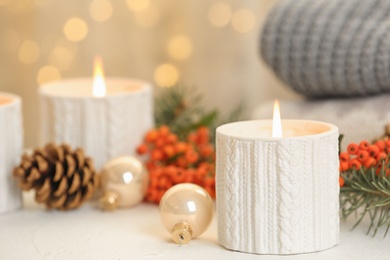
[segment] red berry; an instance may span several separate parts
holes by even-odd
[[[348,145],[347,150],[349,154],[357,154],[359,150],[359,148],[357,144],[353,143],[352,143]]]
[[[362,164],[360,163],[358,159],[354,158],[356,159],[352,159],[349,163],[349,168],[353,169],[358,170],[360,169]]]
[[[379,153],[380,152],[379,148],[375,145],[371,145],[367,148],[367,152],[368,151],[370,156],[375,158]]]
[[[173,146],[169,145],[168,145],[164,147],[163,148],[164,154],[169,158],[173,157],[175,154],[175,150]]]
[[[349,168],[349,162],[340,162],[340,172],[343,172],[348,170]]]
[[[357,154],[357,158],[360,162],[364,163],[370,156],[368,151],[364,150],[359,150],[359,152]]]
[[[143,155],[147,153],[148,151],[148,146],[146,144],[142,144],[137,147],[137,152],[139,155]]]
[[[350,159],[350,155],[346,152],[341,152],[339,158],[340,156],[340,161],[343,162],[348,162]]]
[[[199,160],[199,155],[193,150],[191,149],[186,152],[185,157],[189,164],[193,164],[193,163],[197,162],[198,158]]]
[[[340,187],[343,187],[345,183],[345,179],[344,181],[343,177],[340,176],[339,179],[339,183]]]
[[[365,167],[368,168],[374,166],[376,164],[376,160],[373,158],[371,157],[370,156],[364,164]]]
[[[159,161],[161,161],[163,159],[164,155],[162,151],[157,149],[156,149],[152,151],[151,156],[152,160]]]
[[[376,160],[379,161],[385,160],[387,157],[386,153],[382,152],[378,153],[378,155],[376,156]]]
[[[378,140],[374,145],[378,147],[380,151],[384,151],[385,147],[385,142],[381,140]]]
[[[152,143],[157,139],[158,135],[157,131],[153,129],[154,130],[151,130],[146,134],[145,141],[149,143]]]
[[[359,145],[359,148],[362,150],[366,150],[370,145],[370,143],[366,141],[361,141]]]
[[[172,134],[169,134],[166,138],[167,142],[171,144],[173,144],[177,142],[178,141],[178,137],[174,134],[170,133]]]
[[[164,125],[162,126],[158,129],[158,132],[161,137],[162,136],[167,136],[170,132],[170,128],[168,126]]]

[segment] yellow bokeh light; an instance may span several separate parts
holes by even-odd
[[[169,41],[168,46],[168,52],[173,58],[181,60],[188,58],[191,55],[192,51],[192,45],[191,41],[188,37],[184,36],[176,36]]]
[[[156,25],[159,20],[160,16],[160,12],[158,8],[153,4],[149,4],[147,8],[139,12],[134,13],[134,17],[137,23],[142,26],[145,27],[150,27]]]
[[[90,5],[89,12],[91,16],[95,21],[102,22],[106,21],[111,18],[113,10],[112,4],[107,0],[94,0]]]
[[[68,40],[76,42],[83,40],[86,36],[88,32],[88,27],[84,20],[74,17],[75,18],[70,18],[65,24],[63,30],[65,36]]]
[[[58,69],[54,67],[50,66],[45,66],[41,68],[40,68],[37,75],[37,82],[40,86],[41,85],[48,82],[60,80],[61,79],[61,75]]]
[[[145,10],[149,6],[150,2],[150,0],[126,0],[126,3],[128,7],[131,11],[138,12]]]
[[[171,87],[175,85],[179,79],[179,72],[177,68],[171,64],[165,63],[166,64],[162,64],[156,68],[154,74],[154,78],[157,84],[158,85],[162,87]]]
[[[233,14],[232,21],[232,25],[235,30],[241,33],[246,33],[252,30],[253,29],[256,22],[255,16],[254,16],[253,12],[247,9],[240,9]]]
[[[16,51],[19,47],[21,40],[19,35],[15,30],[11,29],[6,29],[4,32],[3,36],[3,40],[1,45],[2,47],[1,49],[5,51],[6,52],[12,52]]]
[[[31,40],[25,40],[21,45],[19,49],[18,56],[20,62],[27,64],[31,64],[37,61],[40,55],[40,49],[37,43]]]
[[[211,24],[217,27],[223,27],[229,24],[230,21],[232,17],[232,11],[231,6],[227,4],[222,2],[217,2],[211,6],[208,13],[208,17]]]

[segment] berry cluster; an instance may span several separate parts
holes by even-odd
[[[138,155],[149,155],[146,166],[149,171],[150,179],[146,197],[147,202],[159,203],[164,193],[172,186],[181,183],[195,183],[206,189],[213,198],[215,198],[215,151],[213,146],[210,142],[209,128],[201,127],[196,131],[189,134],[185,141],[180,141],[176,134],[172,133],[168,126],[161,126],[160,128],[151,130],[146,134],[144,143],[138,146],[137,151]]]
[[[382,140],[376,141],[373,145],[366,141],[363,141],[358,144],[354,143],[349,144],[347,148],[347,152],[342,152],[339,157],[340,161],[340,172],[345,172],[352,169],[359,170],[363,167],[367,169],[371,167],[376,167],[376,174],[379,175],[381,168],[382,164],[386,161],[390,152],[390,139],[386,140]],[[340,175],[340,187],[344,187],[344,180]],[[390,170],[386,171],[386,176],[390,175]]]

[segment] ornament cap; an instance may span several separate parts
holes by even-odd
[[[192,238],[192,235],[193,233],[191,228],[187,223],[183,222],[179,222],[173,227],[172,232],[172,239],[175,243],[180,244],[186,244],[190,242]]]
[[[113,191],[108,191],[104,192],[99,201],[99,207],[102,209],[106,211],[114,210],[114,209],[118,208],[120,199],[118,193]]]

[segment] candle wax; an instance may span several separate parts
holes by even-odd
[[[12,102],[13,100],[12,98],[8,97],[0,96],[0,106],[6,105]]]
[[[266,139],[273,140],[306,136],[308,137],[326,133],[332,129],[332,125],[325,123],[315,121],[297,120],[282,120],[282,126],[283,138],[272,138],[272,120],[257,120],[255,121],[248,121],[228,124],[218,128],[218,132],[222,134],[235,137],[241,139]]]
[[[46,85],[46,86],[40,90],[47,95],[80,98],[93,97],[93,79],[73,79],[69,80],[64,80],[58,83],[59,84],[54,83]],[[134,80],[129,83],[129,81],[125,79],[115,78],[106,78],[107,90],[107,96],[126,95],[126,93],[131,93],[144,90],[144,82]]]

